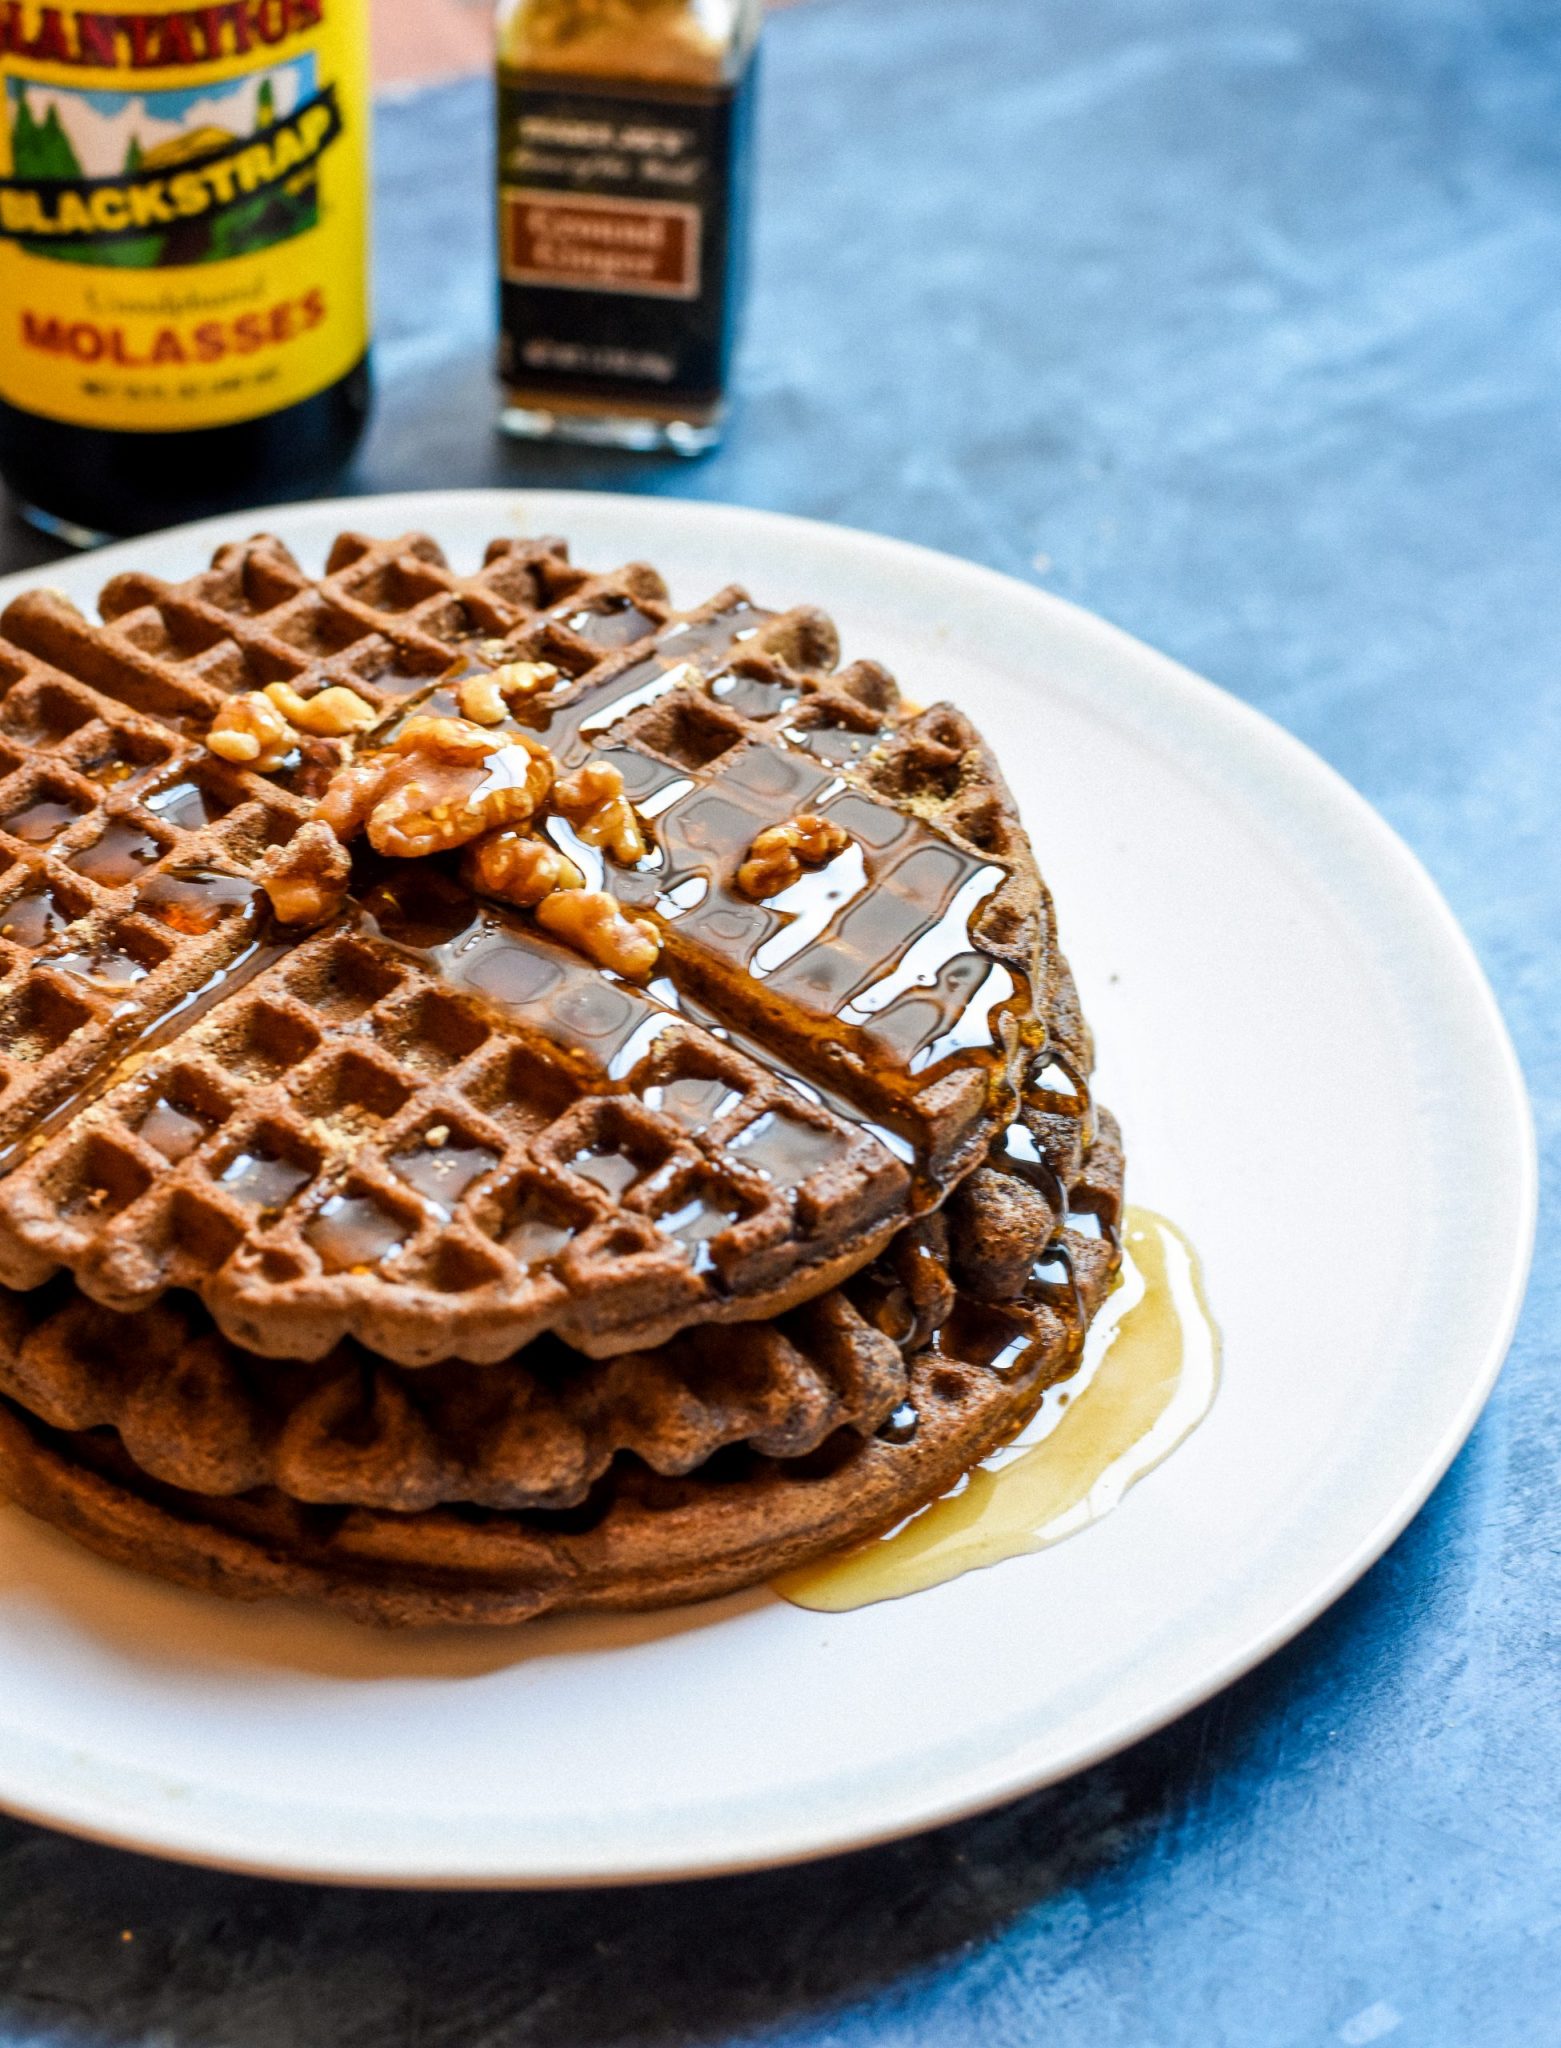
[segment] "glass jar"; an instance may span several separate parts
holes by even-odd
[[[504,0],[499,9],[498,216],[504,428],[516,434],[694,454],[719,439],[746,264],[760,0]]]
[[[27,7],[0,12],[0,472],[28,517],[75,544],[319,489],[347,462],[363,426],[369,386],[367,0],[275,0],[264,8],[190,7],[181,0],[142,0],[134,13]]]

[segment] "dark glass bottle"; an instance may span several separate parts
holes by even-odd
[[[368,403],[366,0],[268,0],[263,8],[210,8],[149,0],[132,15],[52,9],[0,14],[0,471],[27,516],[78,544],[320,488],[352,455]]]
[[[498,200],[503,426],[518,435],[695,454],[718,439],[746,269],[759,0],[500,0]]]
[[[212,428],[132,435],[72,426],[0,402],[0,473],[30,521],[76,545],[146,531],[234,508],[313,495],[329,484],[352,456],[367,419],[370,382],[367,356],[327,389],[276,413]]]

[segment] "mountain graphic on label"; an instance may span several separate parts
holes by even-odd
[[[262,74],[204,90],[142,93],[84,92],[14,79],[10,82],[9,175],[0,180],[0,233],[12,235],[29,252],[58,261],[119,268],[192,266],[256,253],[316,227],[319,219],[317,159],[341,131],[334,90],[318,91],[312,55]]]

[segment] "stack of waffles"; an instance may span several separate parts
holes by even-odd
[[[881,1532],[942,1492],[1019,1427],[1078,1350],[1117,1269],[1122,1160],[1113,1121],[1089,1099],[1090,1045],[1032,853],[994,759],[959,711],[910,707],[877,663],[841,664],[834,626],[812,607],[771,614],[734,588],[679,614],[653,568],[587,573],[556,539],[494,542],[475,575],[456,575],[432,539],[341,537],[314,579],[272,538],[227,546],[189,583],[115,577],[93,622],[46,589],[13,601],[0,629],[0,1490],[102,1554],[186,1584],[240,1597],[307,1595],[375,1623],[513,1622],[553,1609],[655,1607],[736,1589]],[[458,765],[399,838],[384,822],[434,742]],[[509,887],[515,846],[559,880],[553,894]]]

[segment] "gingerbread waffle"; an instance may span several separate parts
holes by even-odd
[[[130,1311],[177,1287],[197,1292],[231,1341],[264,1355],[318,1359],[349,1337],[402,1364],[500,1359],[547,1330],[594,1356],[647,1348],[692,1324],[777,1314],[840,1281],[974,1168],[1014,1113],[1017,1075],[1041,1045],[1055,962],[1050,906],[1000,776],[973,729],[947,706],[908,718],[886,673],[866,662],[836,673],[834,629],[814,610],[764,614],[736,590],[678,617],[651,569],[588,577],[553,542],[496,543],[476,578],[455,578],[426,537],[377,544],[345,536],[315,582],[272,540],[221,550],[210,572],[182,586],[118,577],[95,626],[48,592],[17,600],[0,621],[1,874],[0,1279],[31,1288],[65,1265],[96,1300]],[[273,776],[228,767],[200,745],[209,719],[233,693],[283,678],[305,698],[348,678],[392,738],[405,715],[443,711],[455,678],[520,659],[553,663],[561,684],[525,716],[564,768],[592,756],[617,767],[656,844],[612,886],[662,932],[661,972],[644,990],[591,966],[521,917],[475,901],[425,862],[366,870],[342,919],[300,940],[270,925],[257,877],[267,851],[298,834],[328,766],[306,745]],[[757,832],[805,807],[839,824],[848,852],[766,902],[743,895],[734,878]],[[560,818],[548,827],[583,866],[598,858]]]
[[[381,1505],[317,1505],[283,1490],[275,1457],[261,1483],[234,1493],[199,1492],[152,1475],[130,1455],[133,1385],[146,1374],[96,1376],[102,1331],[90,1334],[70,1305],[12,1296],[0,1332],[0,1485],[23,1506],[108,1557],[190,1586],[243,1598],[294,1594],[327,1601],[359,1619],[381,1623],[512,1623],[549,1611],[658,1607],[732,1591],[870,1536],[939,1494],[1021,1425],[1046,1387],[1077,1364],[1084,1328],[1110,1288],[1117,1266],[1122,1160],[1114,1123],[1101,1111],[1081,1127],[1079,1101],[1039,1087],[1029,1097],[1020,1140],[981,1171],[987,1183],[952,1205],[946,1229],[909,1225],[905,1250],[853,1282],[859,1305],[881,1315],[890,1302],[908,1316],[895,1409],[870,1434],[871,1408],[833,1429],[809,1455],[766,1450],[758,1431],[678,1477],[652,1469],[653,1432],[617,1448],[578,1507],[562,1511],[506,1511],[463,1502],[398,1512]],[[1018,1287],[996,1299],[1019,1256],[1029,1259]],[[919,1267],[919,1309],[901,1299]],[[163,1368],[174,1379],[186,1368],[184,1351]]]
[[[1058,1050],[1036,1066],[1019,1118],[945,1208],[902,1229],[870,1269],[773,1322],[697,1327],[654,1349],[591,1362],[547,1337],[496,1366],[397,1367],[347,1341],[322,1362],[299,1365],[258,1358],[223,1339],[197,1301],[174,1295],[132,1315],[104,1309],[60,1279],[31,1296],[0,1293],[0,1388],[57,1430],[114,1429],[146,1476],[186,1490],[227,1495],[270,1485],[302,1502],[415,1510],[458,1502],[496,1509],[576,1507],[620,1454],[630,1452],[661,1477],[683,1476],[735,1442],[777,1459],[802,1456],[844,1427],[869,1437],[904,1399],[907,1360],[947,1322],[958,1286],[971,1301],[1001,1304],[1023,1298],[1056,1234],[1069,1229],[1081,1243],[1092,1220],[1069,1206],[1066,1190],[1081,1180],[1092,1125],[1087,1085],[1070,1077],[1089,1068],[1088,1038],[1065,965],[1051,1029]],[[1076,1254],[1085,1264],[1106,1254],[1109,1232]]]

